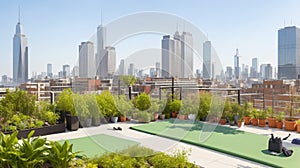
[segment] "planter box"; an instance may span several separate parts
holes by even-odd
[[[38,128],[27,129],[23,130],[19,130],[17,135],[18,139],[25,138],[27,138],[28,134],[33,130],[35,131],[33,135],[34,136],[40,136],[52,134],[65,132],[65,123],[59,123],[55,125],[46,126]],[[11,131],[9,132],[4,132],[4,134],[10,134],[13,132]]]

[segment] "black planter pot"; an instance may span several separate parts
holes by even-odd
[[[75,131],[79,129],[79,121],[78,116],[76,116],[66,115],[67,126],[68,130],[73,131]]]

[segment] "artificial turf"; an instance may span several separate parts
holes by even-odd
[[[270,155],[268,151],[268,141],[269,137],[252,133],[242,131],[232,128],[224,126],[218,126],[214,124],[200,122],[196,122],[175,120],[169,120],[167,121],[157,122],[136,126],[131,127],[131,129],[151,134],[169,138],[181,141],[187,143],[207,148],[228,154],[274,167],[299,167],[300,161],[300,147],[294,146],[288,147],[294,151],[292,157],[286,157],[282,154],[278,156]],[[201,157],[201,154],[198,155]]]
[[[104,134],[98,134],[96,135],[79,138],[73,139],[69,139],[70,144],[73,144],[73,152],[80,151],[80,154],[83,154],[90,158],[100,156],[104,154],[105,153],[113,152],[117,152],[130,147],[138,144],[138,142],[133,141],[120,138]]]

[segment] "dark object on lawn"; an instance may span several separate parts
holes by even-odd
[[[282,151],[284,155],[288,157],[292,155],[293,154],[293,150],[288,150],[287,148],[283,147],[282,147]]]
[[[292,140],[292,144],[295,144],[300,145],[300,139],[298,138],[296,138]]]
[[[283,152],[282,141],[282,140],[286,140],[290,135],[290,134],[286,137],[281,140],[281,138],[279,137],[274,138],[274,136],[272,133],[271,136],[269,140],[268,150],[271,152],[275,152],[279,153]]]
[[[115,128],[117,127],[113,127],[114,130],[118,130],[122,131],[122,128],[120,127]]]

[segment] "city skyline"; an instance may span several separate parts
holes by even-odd
[[[256,1],[261,5],[254,5],[255,2],[246,1],[242,2],[230,0],[228,1],[206,2],[197,2],[193,4],[188,3],[184,4],[177,1],[163,1],[145,2],[141,4],[135,4],[136,1],[120,2],[113,8],[113,3],[102,1],[103,2],[91,1],[87,3],[60,1],[61,5],[57,10],[53,10],[56,2],[50,1],[37,2],[29,1],[23,1],[1,2],[1,11],[6,13],[0,16],[2,22],[4,26],[0,31],[0,45],[4,47],[0,51],[0,56],[1,62],[10,62],[0,67],[0,75],[5,75],[12,76],[12,50],[11,39],[13,28],[17,20],[18,10],[19,5],[21,9],[22,22],[29,41],[30,52],[29,53],[29,75],[33,72],[46,72],[46,66],[50,61],[53,66],[53,73],[56,74],[61,70],[61,65],[68,64],[72,67],[78,62],[78,51],[77,47],[80,42],[89,40],[92,34],[96,33],[96,29],[101,23],[101,8],[103,11],[103,23],[106,24],[125,15],[138,12],[149,11],[165,12],[174,14],[188,20],[194,24],[206,34],[207,34],[223,64],[223,70],[227,66],[233,66],[232,56],[237,47],[242,55],[240,64],[250,62],[253,57],[258,57],[261,63],[271,63],[273,67],[277,67],[277,31],[281,28],[288,25],[290,18],[294,19],[292,25],[300,26],[297,19],[300,15],[295,8],[299,2],[295,1]],[[154,37],[140,46],[150,43],[154,46],[160,46],[160,37]],[[115,49],[118,54],[117,62],[133,51],[130,47],[127,51],[119,53],[117,48]],[[69,4],[71,9],[65,9],[63,4]],[[44,37],[47,37],[47,43],[41,43]],[[183,32],[183,25],[179,24],[179,29]],[[128,5],[132,6],[128,9],[122,9]],[[80,9],[88,9],[84,14]],[[203,10],[203,13],[198,10],[195,6]],[[241,14],[232,10],[237,9]],[[253,9],[257,9],[255,13],[252,13]],[[178,5],[182,10],[176,9]],[[237,23],[235,28],[232,23]],[[257,36],[250,37],[253,33]],[[210,9],[210,12],[204,13]],[[170,7],[166,6],[170,3]]]

